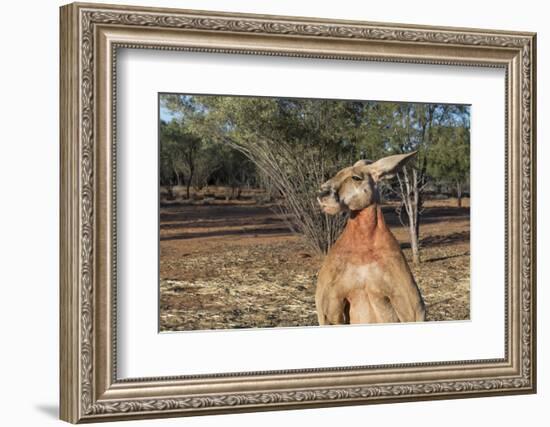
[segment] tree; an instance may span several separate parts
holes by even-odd
[[[420,217],[423,210],[424,192],[430,179],[457,183],[459,205],[460,203],[461,187],[469,173],[469,107],[461,106],[430,104],[402,104],[397,105],[392,127],[393,131],[390,137],[391,145],[398,152],[418,151],[416,164],[405,166],[398,176],[398,191],[401,201],[401,206],[397,209],[400,219],[403,207],[407,215],[407,221],[406,226],[409,232],[413,263],[420,264]],[[453,139],[448,138],[449,134],[455,135]]]
[[[321,252],[326,252],[338,236],[346,218],[328,216],[321,212],[316,200],[317,192],[321,184],[341,168],[354,162],[359,139],[357,129],[361,125],[356,108],[348,102],[275,98],[213,97],[179,97],[166,102],[189,116],[194,115],[193,129],[200,129],[200,134],[217,140],[222,146],[231,147],[246,156],[255,166],[263,181],[274,188],[282,197],[280,208],[289,220],[288,224],[292,230],[304,236],[312,248]]]
[[[159,158],[160,180],[161,185],[166,185],[169,200],[175,198],[173,189],[175,185],[181,185],[182,179],[182,153],[179,135],[180,129],[171,122],[160,121],[160,154]]]
[[[194,162],[193,175],[191,181],[191,183],[195,191],[199,191],[208,185],[210,180],[220,169],[224,160],[223,154],[219,152],[217,145],[203,139],[200,147],[196,154]]]
[[[445,126],[441,126],[437,129],[433,145],[431,149],[431,160],[429,168],[430,175],[440,182],[446,183],[455,187],[458,208],[462,206],[462,198],[463,186],[469,182],[470,164],[470,143],[469,120],[469,111],[468,107],[462,106],[455,107],[452,117]]]
[[[195,178],[198,162],[198,155],[202,147],[202,141],[200,137],[188,131],[182,119],[173,118],[170,122],[161,124],[161,175],[168,176],[172,173],[175,178],[175,184],[179,185],[184,181],[186,188],[186,198],[190,199],[190,188]],[[173,195],[171,186],[168,194]]]
[[[422,104],[401,103],[388,105],[393,109],[391,116],[386,118],[388,139],[387,144],[394,153],[402,153],[417,151],[416,162],[405,166],[397,176],[398,180],[397,193],[401,201],[400,205],[397,209],[397,213],[404,226],[408,229],[413,261],[414,265],[420,263],[420,216],[422,212],[424,193],[428,178],[427,169],[429,150],[433,128],[445,113],[445,107],[434,104]],[[403,209],[408,217],[406,222],[402,220]]]
[[[219,168],[216,172],[216,178],[231,188],[231,193],[226,196],[230,199],[239,199],[241,196],[242,187],[255,182],[256,180],[255,176],[256,172],[253,163],[244,155],[239,151],[227,146],[222,146],[218,144],[217,152],[222,158],[219,164]]]

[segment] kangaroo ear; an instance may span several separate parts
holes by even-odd
[[[409,153],[389,156],[383,158],[367,166],[369,172],[375,181],[378,181],[382,179],[388,179],[392,177],[410,160],[416,155],[418,151],[414,151]]]
[[[356,168],[361,168],[370,164],[375,163],[371,160],[366,159],[362,159],[358,161],[351,167]]]

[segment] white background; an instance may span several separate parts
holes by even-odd
[[[1,268],[0,273],[0,312],[2,328],[2,349],[0,356],[2,424],[36,426],[57,424],[58,378],[58,185],[58,6],[62,3],[55,1],[28,1],[3,4],[2,39],[2,63],[0,84],[1,132],[0,176],[2,200],[0,231]],[[538,238],[540,265],[539,270],[539,395],[500,397],[447,401],[245,414],[170,420],[129,422],[123,425],[183,425],[198,426],[229,425],[250,426],[283,424],[328,426],[345,424],[398,425],[404,422],[411,426],[526,425],[546,425],[550,396],[547,390],[550,385],[547,366],[550,339],[545,335],[550,319],[546,305],[550,296],[545,285],[549,278],[550,268],[544,261],[550,249],[550,244],[541,237],[549,235],[549,225],[542,220],[550,215],[550,202],[547,196],[550,173],[544,165],[550,158],[549,145],[542,143],[549,138],[547,121],[539,120],[539,181]],[[280,0],[265,2],[232,0],[144,1],[134,0],[134,4],[350,19],[538,31],[538,63],[538,117],[548,117],[550,113],[546,75],[550,75],[548,12],[543,10],[544,1],[498,2],[465,1],[449,3],[425,1],[359,2],[351,0],[317,1]]]
[[[314,59],[252,56],[124,49],[118,55],[117,121],[118,223],[117,243],[119,252],[117,263],[119,329],[118,372],[120,378],[166,376],[223,372],[255,371],[459,360],[504,358],[504,111],[504,69],[341,61],[321,61]],[[257,330],[202,331],[158,334],[157,282],[158,278],[158,171],[156,167],[158,122],[157,113],[158,92],[199,93],[390,100],[471,104],[472,141],[471,188],[472,222],[471,238],[472,260],[470,321],[336,327],[272,328]],[[224,358],[219,358],[215,348],[224,349]],[[485,165],[491,163],[493,172],[487,175]],[[497,253],[501,256],[483,257],[487,253]]]

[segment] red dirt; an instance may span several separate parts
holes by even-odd
[[[173,203],[161,207],[160,260],[161,293],[160,298],[161,331],[180,330],[299,326],[317,325],[314,301],[316,275],[323,258],[312,252],[299,237],[289,231],[283,218],[273,210],[274,205],[256,204],[252,199],[241,201],[212,200],[208,203],[184,204]],[[427,320],[461,320],[469,318],[470,293],[469,288],[470,265],[469,256],[469,207],[466,199],[465,207],[457,208],[453,199],[426,202],[421,227],[421,265],[413,266],[411,261],[407,230],[400,225],[392,206],[387,205],[383,208],[386,221],[402,247],[427,303]]]

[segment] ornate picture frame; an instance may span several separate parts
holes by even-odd
[[[60,300],[60,418],[71,423],[267,410],[529,393],[536,392],[536,216],[535,147],[536,35],[530,33],[329,20],[76,3],[61,7],[60,135],[61,139]],[[225,373],[194,376],[118,379],[116,352],[116,163],[116,64],[118,48],[211,52],[218,53],[380,61],[417,64],[432,64],[500,67],[505,70],[506,140],[505,285],[505,358],[499,359],[259,372]]]

